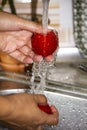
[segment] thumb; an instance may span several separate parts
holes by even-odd
[[[34,33],[34,32],[38,33],[42,33],[43,32],[42,27],[40,24],[30,21],[24,19],[20,19],[20,25],[19,23],[20,29],[30,31]]]
[[[37,103],[38,104],[47,104],[47,99],[45,95],[39,94],[35,94],[37,95],[34,95],[35,100]]]

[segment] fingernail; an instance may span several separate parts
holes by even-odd
[[[41,55],[36,56],[34,57],[34,61],[40,62],[43,58]]]
[[[29,64],[33,63],[33,60],[31,58],[27,58],[25,61],[25,63],[29,63],[27,64],[31,63]]]

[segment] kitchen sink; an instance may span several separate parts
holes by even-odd
[[[82,73],[79,75],[80,73],[78,72],[72,71],[70,71],[70,67],[69,65],[69,75],[64,73],[64,77],[62,73],[60,74],[60,70],[62,72],[68,71],[68,68],[64,66],[67,69],[63,70],[63,68],[58,70],[59,74],[58,72],[58,76],[56,76],[56,79],[53,80],[51,73],[53,74],[53,78],[55,73],[56,75],[55,67],[53,70],[51,69],[46,81],[46,88],[44,92],[44,93],[47,97],[49,102],[50,103],[56,106],[59,112],[59,123],[57,126],[51,127],[47,126],[43,126],[44,128],[44,130],[80,130],[87,130],[87,85],[86,83],[87,77],[87,73],[79,71]],[[28,93],[30,92],[30,88],[29,86],[30,82],[27,76],[25,75],[18,74],[9,72],[5,73],[1,71],[0,74],[0,95],[5,95],[19,93]],[[3,126],[2,124],[0,130],[9,130],[9,128],[4,124]],[[36,79],[36,83],[38,83],[40,79]],[[76,70],[76,66],[71,65],[72,68],[73,66]],[[77,83],[75,77],[76,75],[77,77]],[[66,74],[68,76],[68,80],[66,76]],[[81,81],[80,78],[78,76],[81,76]],[[83,82],[83,80],[84,79],[85,82]],[[57,67],[60,68],[60,66]],[[70,74],[71,72],[73,73],[71,74]],[[59,75],[60,75],[60,77],[58,77]],[[83,78],[82,80],[82,76]]]
[[[59,90],[52,92],[54,91],[49,88],[48,90],[43,93],[47,96],[49,102],[55,105],[57,108],[59,112],[59,124],[56,126],[52,128],[48,126],[44,126],[44,130],[52,130],[50,129],[57,130],[87,130],[87,96],[81,95],[81,96],[77,94],[73,94],[68,92],[69,93],[65,92],[67,93],[61,91],[61,93]],[[11,89],[9,90],[1,90],[0,95],[6,95],[10,94],[19,93],[29,92],[29,90],[27,89]],[[4,130],[4,129],[6,130],[7,125],[6,127],[4,124],[3,129],[1,128],[0,130]]]

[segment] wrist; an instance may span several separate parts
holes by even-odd
[[[4,120],[5,119],[9,116],[13,109],[12,110],[12,106],[8,96],[0,96],[0,120]]]

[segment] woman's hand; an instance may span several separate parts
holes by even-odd
[[[3,119],[7,124],[14,125],[12,126],[16,127],[20,129],[29,130],[38,130],[42,129],[39,127],[42,125],[56,125],[58,122],[58,113],[57,109],[53,106],[51,107],[52,111],[53,114],[48,114],[39,109],[38,104],[45,104],[43,105],[47,104],[47,100],[45,96],[44,95],[26,94],[13,94],[15,95],[6,96],[6,101],[7,99],[9,103],[8,107],[10,107],[9,112],[6,113],[8,113],[5,117],[5,115],[1,118],[3,122]]]
[[[11,56],[24,63],[32,63],[35,59],[35,61],[39,61],[43,58],[41,57],[43,56],[37,55],[32,51],[31,42],[31,38],[33,34],[33,33],[38,32],[36,33],[41,33],[43,32],[42,27],[42,26],[34,22],[26,20],[17,16],[7,13],[3,12],[0,12],[0,50],[4,52],[5,52]],[[48,60],[46,61],[50,61],[53,58],[52,55],[45,58]]]
[[[31,45],[31,41],[32,33],[28,31],[22,30],[20,31],[16,31],[12,32],[14,31],[6,32],[0,32],[1,45],[0,49],[1,47],[1,51],[2,49],[4,53],[5,52],[16,59],[24,63],[32,63],[35,56],[35,55],[32,50]]]

